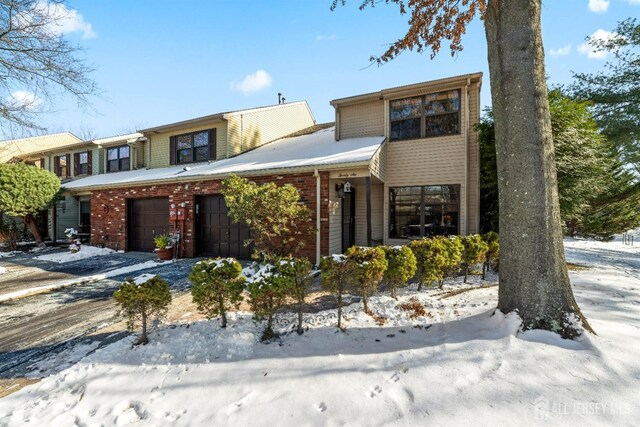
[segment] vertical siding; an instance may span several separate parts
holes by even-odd
[[[150,146],[150,150],[148,164],[150,168],[166,167],[170,165],[170,145],[169,141],[171,136],[211,129],[215,128],[217,136],[217,159],[226,158],[227,126],[226,122],[219,122],[206,125],[200,125],[196,127],[191,127],[169,132],[164,132],[157,134],[152,134],[146,135],[149,139],[148,145]]]
[[[314,125],[315,123],[306,102],[295,102],[297,103],[285,104],[271,108],[259,109],[243,113],[239,112],[232,114],[228,121],[228,155],[232,156],[278,139],[290,134]]]
[[[340,139],[365,136],[379,136],[384,135],[384,124],[385,120],[384,109],[384,100],[373,101],[340,107],[340,127],[339,131]]]
[[[371,210],[372,232],[371,234],[372,240],[383,240],[383,234],[384,186],[381,184],[371,184]],[[355,241],[356,245],[363,246],[367,246],[366,226],[367,228],[366,215],[366,189],[365,185],[359,185],[356,189],[355,236]]]
[[[329,185],[329,254],[337,254],[341,253],[341,223],[342,219],[341,212],[341,201],[335,189],[335,184],[343,180],[330,180]]]

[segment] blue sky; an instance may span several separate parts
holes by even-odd
[[[93,76],[102,92],[101,97],[93,99],[91,110],[77,110],[72,102],[61,100],[55,106],[56,112],[42,116],[42,123],[52,132],[68,130],[85,137],[105,137],[218,112],[274,104],[280,91],[288,101],[307,100],[318,122],[333,121],[333,109],[328,103],[333,99],[400,85],[479,71],[485,72],[482,99],[482,105],[490,105],[489,80],[483,26],[478,19],[470,26],[464,39],[464,51],[452,58],[445,48],[434,61],[426,54],[407,52],[383,67],[369,66],[368,56],[382,53],[386,45],[405,33],[407,18],[399,15],[394,4],[358,11],[359,0],[352,0],[332,13],[329,9],[331,0],[241,0],[191,1],[72,0],[68,7],[75,9],[65,29],[66,36],[86,50],[86,58],[96,69]],[[601,58],[591,58],[580,48],[586,36],[611,31],[619,20],[640,15],[640,0],[547,0],[543,5],[543,34],[547,58],[547,73],[551,83],[570,83],[572,71],[600,71],[606,61]]]

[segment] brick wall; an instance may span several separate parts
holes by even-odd
[[[104,244],[111,249],[120,250],[128,250],[127,207],[127,199],[159,197],[169,197],[169,204],[176,204],[185,203],[187,211],[187,218],[184,225],[184,257],[195,257],[195,201],[197,195],[207,195],[220,194],[220,180],[203,181],[172,184],[155,185],[94,191],[91,195],[91,244]],[[301,198],[312,211],[312,219],[314,228],[316,223],[316,179],[311,172],[304,174],[288,174],[250,178],[254,182],[262,183],[272,181],[280,185],[291,184],[298,188]],[[321,172],[321,250],[322,256],[328,254],[329,221],[328,222],[329,172]],[[315,263],[316,237],[314,233],[306,239],[306,244],[299,255],[306,256]],[[108,240],[102,240],[102,236],[107,236]]]

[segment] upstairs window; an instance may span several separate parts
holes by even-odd
[[[402,140],[433,137],[460,134],[460,90],[450,90],[452,91],[440,92],[421,96],[390,101],[390,121],[391,127],[390,140]]]
[[[107,149],[107,172],[111,172],[126,171],[130,170],[130,147],[128,145],[116,147]]]
[[[66,155],[56,156],[54,158],[54,172],[57,176],[61,178],[65,178],[69,177],[69,156],[67,153]]]
[[[201,162],[216,159],[216,129],[207,130],[174,136],[170,140],[170,164],[181,164]]]
[[[76,176],[81,175],[91,175],[91,152],[87,152],[75,153],[74,156],[74,168]]]

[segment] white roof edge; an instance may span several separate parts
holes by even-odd
[[[134,142],[141,138],[145,138],[143,134],[139,132],[134,132],[132,133],[119,135],[91,140],[89,141],[97,145],[107,144],[109,143],[122,141],[127,142],[131,141]]]
[[[135,182],[128,182],[116,184],[104,184],[77,188],[77,190],[73,188],[65,188],[66,192],[73,193],[91,191],[110,188],[139,187],[150,185],[162,185],[183,182],[192,182],[206,180],[218,180],[230,175],[247,176],[261,176],[267,174],[271,174],[312,171],[318,169],[322,171],[327,170],[333,170],[337,169],[369,166],[371,159],[364,161],[315,165],[310,165],[275,168],[271,168],[247,171],[240,171],[216,174],[212,174],[192,175],[184,177],[179,176],[170,178],[142,180]]]

